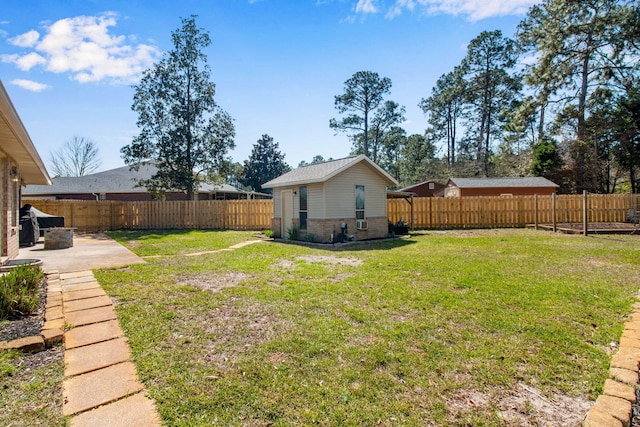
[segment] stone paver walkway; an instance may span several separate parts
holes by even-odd
[[[118,324],[114,308],[109,298],[97,282],[90,270],[70,273],[55,273],[48,275],[53,282],[59,279],[62,295],[62,311],[67,330],[64,334],[65,350],[64,358],[65,368],[63,387],[63,414],[71,416],[69,426],[74,427],[97,426],[160,426],[161,422],[153,401],[146,396],[143,385],[138,379],[134,365],[130,360],[130,350],[126,339]]]

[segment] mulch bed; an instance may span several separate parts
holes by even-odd
[[[32,314],[19,319],[0,322],[0,341],[9,341],[20,338],[40,335],[42,327],[44,323],[45,305],[45,298],[47,285],[46,280],[43,280],[40,289],[40,301],[38,309],[35,313]]]

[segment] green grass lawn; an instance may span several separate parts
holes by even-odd
[[[16,427],[62,427],[67,425],[67,420],[62,415],[62,384],[64,367],[61,347],[55,347],[39,353],[26,355],[16,350],[8,350],[0,351],[0,425]]]
[[[579,236],[529,230],[472,230],[444,232],[425,232],[408,239],[347,246],[338,250],[265,242],[230,251],[191,257],[149,257],[148,264],[96,271],[96,277],[116,303],[119,320],[129,340],[138,371],[167,425],[283,426],[300,425],[346,426],[505,425],[577,425],[601,390],[612,355],[640,286],[640,238],[636,236]],[[140,255],[171,255],[214,250],[253,238],[250,232],[193,231],[155,234],[118,232],[115,237]]]

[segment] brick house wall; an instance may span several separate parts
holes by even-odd
[[[355,240],[364,240],[382,238],[388,236],[388,217],[367,217],[368,226],[368,230],[356,230],[356,220],[353,218],[329,219],[308,219],[306,232],[301,230],[300,234],[301,238],[308,234],[314,234],[314,241],[321,243],[329,243],[333,233],[333,241],[336,241],[338,234],[342,232],[340,227],[343,222],[347,224],[347,234],[353,235]]]
[[[11,167],[11,161],[6,157],[0,160],[0,201],[1,211],[0,213],[2,225],[0,248],[0,257],[4,260],[8,258],[15,258],[19,253],[19,220],[18,216],[20,183],[11,181],[10,173]]]

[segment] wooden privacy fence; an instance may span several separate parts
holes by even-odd
[[[555,223],[581,223],[583,219],[583,195],[562,195],[558,196],[507,196],[485,197],[449,197],[413,198],[413,227],[418,229],[520,227],[530,224],[552,224],[555,218]],[[640,195],[589,194],[587,199],[588,205],[588,222],[625,222],[629,209],[640,210]],[[390,221],[395,222],[402,220],[410,223],[411,215],[411,205],[406,199],[389,199],[388,204],[388,216]]]
[[[65,200],[22,200],[47,214],[65,216],[65,226],[74,227],[81,231],[99,231],[121,229],[215,229],[258,230],[270,228],[273,214],[273,200],[217,200],[195,201],[87,201]]]
[[[23,200],[47,214],[65,216],[65,226],[75,227],[80,231],[99,231],[119,229],[217,229],[258,230],[270,228],[273,214],[273,200],[151,201],[140,202],[118,201],[29,200]],[[557,196],[525,196],[422,198],[413,198],[413,227],[418,229],[523,227],[529,224],[552,224],[555,218],[555,223],[581,223],[583,219],[583,195],[561,195]],[[588,194],[588,222],[625,222],[629,209],[640,210],[640,195],[604,195]],[[411,203],[403,199],[388,199],[388,219],[394,223],[400,220],[411,221]]]

